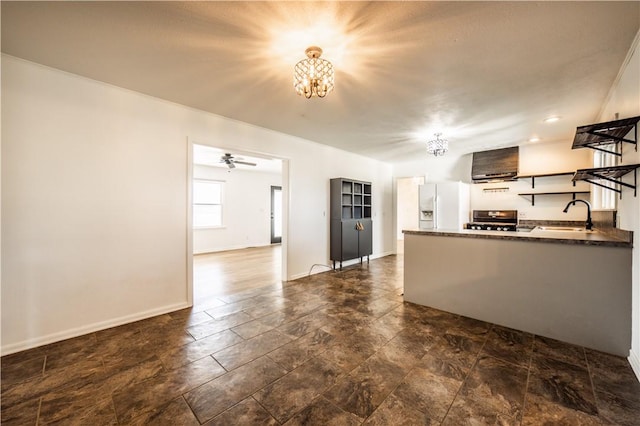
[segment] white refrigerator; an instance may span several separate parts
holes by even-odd
[[[446,182],[442,183],[428,183],[419,186],[419,229],[459,229],[463,228],[464,224],[469,222],[470,210],[470,190],[469,185],[461,182]]]

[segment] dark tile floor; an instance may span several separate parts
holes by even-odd
[[[152,425],[407,425],[438,424],[563,425],[640,425],[640,385],[625,359],[402,301],[402,257],[391,256],[339,272],[328,272],[281,285],[265,287],[219,297],[201,309],[184,310],[19,353],[2,357],[2,425],[42,424],[87,425],[115,424]]]

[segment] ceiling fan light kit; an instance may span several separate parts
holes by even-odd
[[[256,166],[256,163],[242,161],[241,162],[242,158],[237,158],[233,157],[230,153],[225,153],[220,159],[220,163],[225,163],[228,167],[228,168],[232,169],[236,167],[235,165],[238,164],[250,166]]]
[[[309,46],[305,51],[307,58],[297,63],[294,68],[293,84],[295,89],[298,94],[308,99],[314,96],[322,98],[334,89],[335,82],[334,73],[334,68],[331,62],[320,58],[322,51],[321,47],[313,46]]]

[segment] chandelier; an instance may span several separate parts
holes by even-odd
[[[445,154],[448,150],[448,141],[444,139],[440,139],[441,133],[435,133],[436,138],[427,142],[427,152],[436,156],[441,156]]]
[[[293,81],[296,92],[300,95],[308,99],[314,96],[322,98],[334,89],[334,69],[332,63],[326,60],[320,58],[322,51],[321,47],[314,46],[310,46],[305,51],[307,58],[297,63],[294,68],[294,72]]]

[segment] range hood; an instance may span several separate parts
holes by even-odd
[[[519,154],[519,147],[506,148],[473,153],[472,167],[471,176],[474,183],[515,180],[518,174]]]

